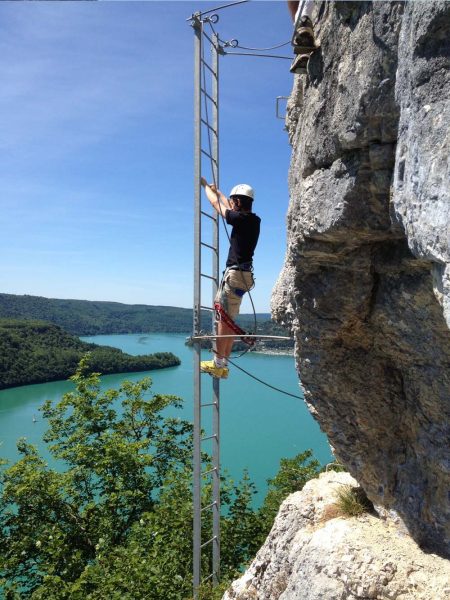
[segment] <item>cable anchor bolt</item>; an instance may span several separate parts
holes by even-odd
[[[225,42],[224,44],[224,48],[229,47],[234,48],[238,47],[239,43],[240,42],[236,39],[232,39],[230,40]]]
[[[215,24],[219,21],[219,15],[215,14],[213,14],[213,15],[205,17],[204,18],[204,22]]]

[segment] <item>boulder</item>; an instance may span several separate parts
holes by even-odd
[[[450,595],[450,562],[432,554],[425,554],[405,531],[402,525],[374,514],[364,514],[358,517],[346,517],[338,514],[335,503],[338,490],[344,485],[356,486],[356,482],[346,473],[328,472],[307,483],[302,490],[289,496],[282,505],[269,536],[245,574],[231,585],[222,600],[366,600],[370,599],[433,600],[447,600]]]

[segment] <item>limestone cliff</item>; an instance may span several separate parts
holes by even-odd
[[[450,47],[450,4],[444,1],[410,2],[316,2],[314,19],[320,47],[310,58],[307,77],[296,76],[288,110],[287,124],[293,151],[289,178],[291,198],[288,216],[288,246],[285,265],[273,294],[272,309],[277,321],[289,324],[295,334],[297,366],[308,406],[329,438],[337,456],[366,491],[373,502],[396,510],[419,545],[442,556],[449,556],[449,518],[450,298],[449,197]]]
[[[335,515],[336,490],[343,484],[357,484],[348,474],[329,472],[306,484],[302,491],[291,495],[282,505],[270,535],[245,574],[233,584],[224,596],[224,600],[366,600],[370,599],[433,600],[447,600],[450,596],[450,562],[432,554],[424,554],[397,523],[368,514],[351,518]]]

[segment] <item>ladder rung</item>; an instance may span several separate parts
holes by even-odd
[[[206,121],[202,118],[201,117],[201,122],[207,127],[216,135],[217,135],[217,133],[215,129]]]
[[[202,584],[204,584],[208,582],[215,574],[216,573],[210,573],[207,577],[202,580]]]
[[[201,442],[210,440],[211,439],[215,439],[217,437],[216,434],[213,434],[213,435],[202,438],[201,437]]]
[[[200,59],[201,61],[208,70],[216,77],[217,77],[216,73],[214,71],[211,67],[204,59]]]
[[[216,278],[206,274],[201,273],[200,275],[203,277],[207,278],[213,281],[216,281]]]
[[[213,406],[217,406],[217,403],[214,402],[212,403],[201,404],[202,409],[203,408]]]
[[[205,37],[214,45],[214,42],[208,34],[203,30],[202,32]]]
[[[211,311],[209,312],[214,312],[215,309],[210,307],[201,305],[200,308],[204,310]]]
[[[215,506],[216,506],[216,501],[213,502],[207,505],[201,509],[201,512],[203,512],[212,508]]]
[[[204,88],[200,88],[202,93],[214,104],[217,105],[217,103],[214,99]]]
[[[212,538],[202,544],[201,544],[200,548],[202,548],[206,546],[216,540],[216,536],[213,536]]]
[[[217,252],[217,248],[211,245],[204,242],[200,242],[201,245],[205,247],[207,247],[214,251],[215,252]]]
[[[213,220],[214,221],[216,220],[214,216],[202,210],[201,209],[201,214]]]
[[[213,468],[207,470],[201,473],[201,476],[205,476],[213,472],[217,471],[217,467],[213,467]]]
[[[209,153],[202,149],[201,148],[201,152],[211,160],[215,163],[217,163],[216,159],[213,158]]]

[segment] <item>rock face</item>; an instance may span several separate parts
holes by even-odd
[[[449,164],[450,80],[450,2],[441,1],[413,2],[316,2],[314,19],[320,47],[310,58],[307,77],[297,76],[288,108],[287,126],[293,150],[289,179],[291,196],[288,218],[288,246],[284,268],[272,297],[272,313],[279,322],[288,323],[295,334],[297,366],[308,406],[329,438],[338,459],[360,483],[373,502],[396,510],[417,542],[426,549],[450,557],[449,455],[450,371],[450,168]]]
[[[269,537],[244,576],[235,581],[222,600],[366,600],[373,598],[412,600],[447,600],[450,594],[450,564],[446,559],[423,553],[408,535],[391,522],[366,514],[356,518],[331,517],[337,488],[344,484],[357,484],[348,474],[329,472],[306,484],[302,491],[291,495],[282,505]]]

